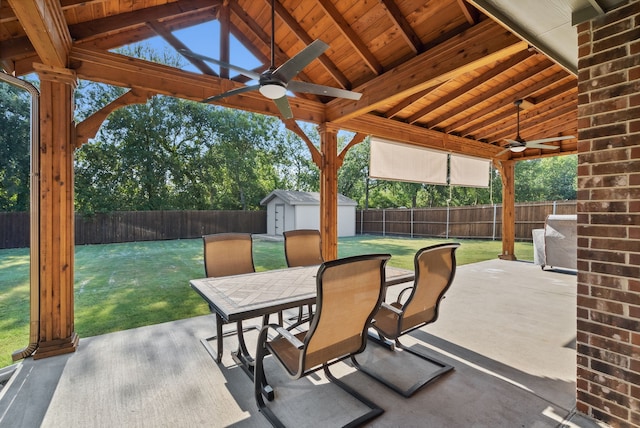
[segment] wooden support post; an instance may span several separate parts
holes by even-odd
[[[338,209],[337,205],[338,189],[338,175],[339,163],[337,145],[337,135],[338,129],[330,126],[326,122],[318,126],[321,142],[322,164],[320,168],[320,229],[322,237],[323,254],[324,260],[335,260],[338,256],[337,246],[338,236]]]
[[[515,161],[510,160],[504,161],[494,160],[494,164],[501,174],[502,186],[502,252],[499,256],[500,259],[509,260],[517,260],[515,253]]]
[[[74,246],[73,159],[75,145],[73,119],[73,92],[77,82],[75,73],[71,70],[39,64],[34,64],[41,81],[40,92],[40,146],[39,155],[40,195],[40,216],[39,227],[40,245],[39,264],[40,286],[40,316],[38,348],[33,356],[37,359],[76,351],[78,340],[74,327]]]

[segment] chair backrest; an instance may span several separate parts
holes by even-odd
[[[247,233],[222,233],[218,234],[203,235],[205,273],[206,277],[219,277],[231,275],[255,272],[252,249],[252,241],[251,234]]]
[[[459,243],[445,243],[422,248],[416,253],[414,261],[415,269],[415,275],[414,286],[409,296],[402,306],[403,317],[401,327],[401,331],[406,331],[417,325],[433,322],[437,319],[439,305],[442,298],[454,279],[456,268],[455,252],[460,245]]]
[[[316,312],[304,340],[305,348],[301,354],[299,371],[303,372],[325,362],[363,351],[366,345],[367,330],[373,316],[382,301],[385,276],[384,266],[391,256],[387,254],[375,254],[350,257],[323,263],[319,269],[316,280],[317,284]]]
[[[309,229],[301,229],[297,230],[284,231],[285,247],[285,255],[288,267],[320,265],[323,261],[321,243],[321,236],[319,230]]]

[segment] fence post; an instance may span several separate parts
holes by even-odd
[[[364,215],[363,217],[364,210],[361,210],[361,216],[360,214],[361,220],[360,218],[361,222],[360,235],[364,234],[363,233],[363,229]]]
[[[446,239],[449,239],[449,230],[450,212],[450,208],[449,204],[447,204],[447,208],[446,225]]]
[[[411,208],[410,226],[410,231],[411,229],[410,235],[412,239],[414,236],[414,208]]]
[[[496,226],[497,208],[497,204],[494,203],[493,206],[493,216],[492,235],[492,240],[495,240],[496,234]]]
[[[552,213],[555,215],[556,214],[556,210],[557,202],[555,199],[553,202],[553,206]]]
[[[383,213],[382,226],[383,232],[383,236],[386,236],[386,211],[384,208],[382,212]]]

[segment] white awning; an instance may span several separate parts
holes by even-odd
[[[450,154],[450,184],[453,185],[473,187],[489,187],[490,160],[460,155]]]
[[[370,140],[370,177],[396,181],[452,185],[474,187],[489,187],[490,160],[448,153],[392,141],[372,136]],[[446,179],[449,171],[449,180]]]
[[[447,153],[423,148],[382,139],[377,137],[370,137],[370,177],[388,180],[423,183],[442,184],[447,184]]]

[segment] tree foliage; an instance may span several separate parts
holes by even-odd
[[[296,135],[286,130],[277,118],[232,110],[164,96],[155,96],[144,104],[127,106],[114,111],[103,124],[96,137],[76,151],[75,168],[75,204],[78,211],[86,214],[122,210],[261,209],[260,202],[273,189],[318,191],[320,174],[305,143]],[[361,208],[458,206],[501,202],[501,179],[497,171],[493,169],[489,188],[453,187],[433,184],[407,183],[369,178],[369,141],[365,141],[350,148],[339,171],[338,191],[355,200]],[[27,94],[2,83],[0,87],[1,118],[0,130],[0,211],[21,211],[29,209],[29,106]],[[576,155],[517,162],[516,167],[516,201],[527,201],[576,199]],[[76,92],[76,121],[79,122],[108,103],[125,93],[126,89],[82,81]],[[168,52],[159,54],[144,46],[137,46],[122,53],[172,65],[180,65],[182,58]],[[305,133],[316,147],[320,147],[320,136],[315,126],[300,123]],[[337,135],[340,151],[348,144],[354,134],[342,132]]]
[[[5,83],[0,83],[0,211],[26,211],[29,207],[30,148],[30,98],[28,92]]]

